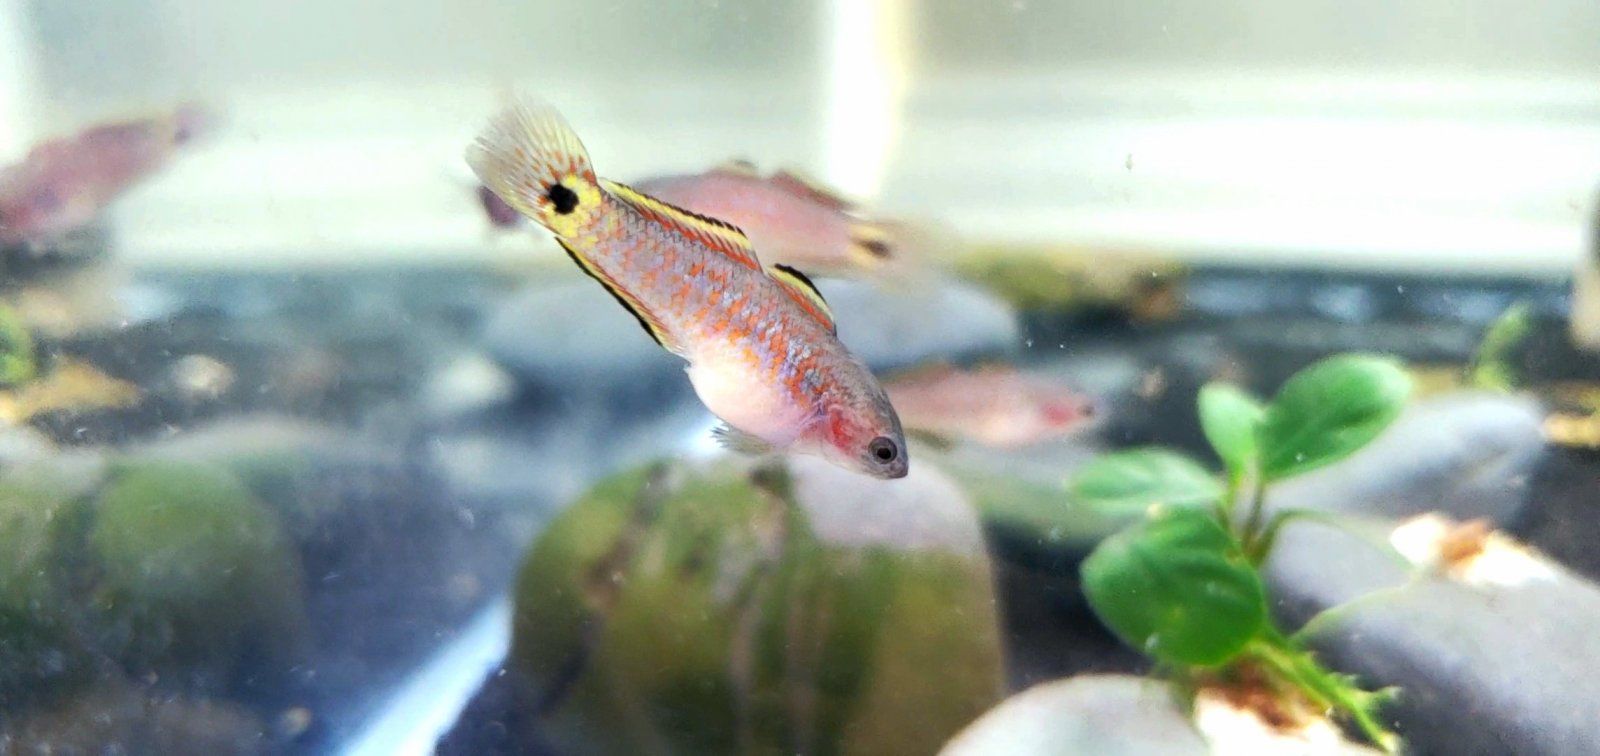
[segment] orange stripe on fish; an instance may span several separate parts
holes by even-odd
[[[674,353],[680,352],[680,348],[670,342],[667,333],[654,313],[634,297],[630,295],[612,279],[590,263],[586,259],[564,240],[557,238],[557,242],[574,262],[587,274],[601,284],[618,302],[622,307],[635,317],[648,335],[660,346]]]
[[[760,269],[760,263],[748,239],[740,229],[723,221],[697,214],[640,193],[621,183],[603,179],[602,184],[608,192],[646,217],[683,236],[690,241],[697,242],[720,252],[752,269]]]

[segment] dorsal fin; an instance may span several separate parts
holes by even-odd
[[[770,180],[773,184],[795,195],[806,198],[830,209],[846,212],[856,209],[856,203],[844,197],[837,192],[798,172],[790,170],[779,170],[772,175]]]
[[[769,273],[803,309],[825,325],[831,333],[836,334],[836,326],[831,310],[825,300],[812,281],[798,270],[783,264],[777,264],[768,268]]]
[[[602,186],[617,199],[635,210],[648,220],[655,222],[690,241],[699,243],[724,254],[739,263],[758,271],[761,267],[755,252],[743,231],[729,223],[692,212],[641,193],[623,184],[601,178]]]
[[[744,158],[737,158],[726,161],[711,169],[710,173],[718,173],[751,178],[755,178],[759,176],[757,168],[753,162]]]

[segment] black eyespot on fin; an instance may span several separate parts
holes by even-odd
[[[575,192],[560,182],[551,185],[547,191],[546,197],[552,204],[553,208],[557,214],[566,215],[574,211],[578,203],[578,197]]]
[[[641,327],[657,345],[665,348],[664,344],[637,310],[609,284],[593,272],[582,260],[577,253],[562,240],[556,239],[566,253],[581,270],[600,284],[627,312],[635,317]]]
[[[825,299],[812,281],[802,272],[786,264],[779,263],[774,265],[773,267],[793,276],[806,286],[809,289],[820,299],[826,303]]]

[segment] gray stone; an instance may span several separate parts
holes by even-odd
[[[423,382],[418,391],[416,402],[420,414],[432,420],[446,420],[483,412],[504,404],[514,396],[515,382],[504,369],[479,352],[467,352],[456,357],[432,372]]]
[[[1523,505],[1529,475],[1541,457],[1546,443],[1541,430],[1543,415],[1536,400],[1529,397],[1463,391],[1417,401],[1379,438],[1345,461],[1277,484],[1267,498],[1271,506],[1316,509],[1397,518],[1438,510],[1463,519],[1486,517],[1502,524],[1511,520]]]
[[[1503,584],[1470,583],[1431,573],[1412,579],[1407,564],[1387,555],[1383,545],[1393,526],[1369,521],[1357,535],[1312,524],[1291,524],[1283,531],[1266,571],[1279,609],[1293,628],[1320,610],[1370,596],[1320,621],[1311,642],[1333,668],[1357,674],[1370,686],[1400,686],[1402,698],[1392,709],[1403,737],[1425,750],[1430,745],[1452,754],[1529,753],[1555,754],[1600,753],[1600,677],[1594,673],[1600,662],[1600,589],[1545,560],[1528,563],[1533,575]]]
[[[855,280],[825,280],[817,283],[837,318],[840,340],[875,370],[882,371],[914,365],[934,359],[1002,355],[1018,350],[1022,337],[1017,316],[1007,304],[978,287],[963,282],[934,279],[923,285],[886,286]]]
[[[683,362],[655,346],[639,324],[593,281],[574,279],[531,286],[507,300],[488,320],[482,335],[489,353],[521,381],[568,394],[608,396],[620,392],[672,402],[693,396],[682,374]],[[945,280],[918,287],[887,287],[865,282],[828,280],[818,283],[837,319],[841,341],[876,370],[889,370],[931,360],[1006,353],[1018,347],[1020,328],[1014,313],[1001,301],[969,284]]]
[[[1096,754],[1100,756],[1172,756],[1210,753],[1206,741],[1177,708],[1168,685],[1149,678],[1115,675],[1088,675],[1038,685],[999,704],[952,738],[941,752],[942,756],[1042,756],[1058,754]]]
[[[490,355],[523,383],[572,396],[606,395],[618,391],[647,394],[675,400],[691,397],[689,384],[682,374],[683,361],[657,347],[632,316],[618,305],[598,284],[590,280],[573,278],[556,283],[532,285],[510,297],[491,314],[484,326],[483,341]]]

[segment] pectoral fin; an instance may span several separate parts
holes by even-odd
[[[720,445],[732,452],[753,456],[759,456],[772,452],[775,448],[763,439],[735,428],[723,422],[715,427],[712,432],[715,439]]]

